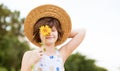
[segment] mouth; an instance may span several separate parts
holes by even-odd
[[[48,39],[55,38],[53,36],[47,36],[46,39]]]

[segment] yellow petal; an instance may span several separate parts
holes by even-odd
[[[51,32],[51,28],[47,25],[43,26],[40,27],[40,33],[45,36],[46,36]]]

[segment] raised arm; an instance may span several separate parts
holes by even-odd
[[[75,30],[71,31],[69,38],[71,38],[71,40],[60,49],[61,54],[63,57],[64,63],[65,61],[74,50],[80,45],[83,40],[85,36],[86,31],[84,30],[86,29],[78,29],[80,30]]]

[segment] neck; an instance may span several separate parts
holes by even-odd
[[[55,53],[55,46],[53,45],[45,45],[44,44],[43,49],[45,49],[45,53],[51,54]]]

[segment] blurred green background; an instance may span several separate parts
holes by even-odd
[[[23,30],[23,26],[24,18],[20,18],[20,11],[12,11],[7,7],[3,4],[0,4],[0,71],[20,71],[22,57],[25,51],[30,50],[31,50],[31,48],[28,44],[28,42],[25,38]],[[68,59],[65,64],[65,71],[107,71],[107,69],[96,65],[95,62],[97,62],[93,59],[87,58],[86,56],[79,53],[75,53],[71,55]]]

